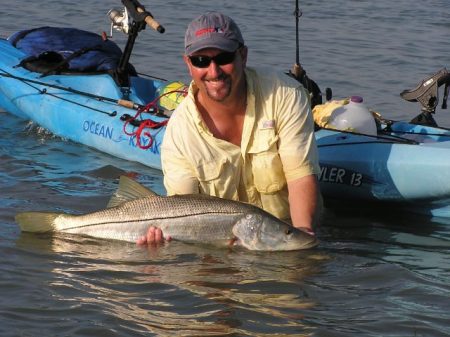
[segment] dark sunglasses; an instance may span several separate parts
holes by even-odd
[[[211,63],[213,60],[216,65],[221,66],[229,64],[233,62],[234,61],[237,50],[233,52],[223,52],[213,57],[205,56],[201,55],[189,56],[190,62],[191,60],[192,65],[198,68],[208,68]]]

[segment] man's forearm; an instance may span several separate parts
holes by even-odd
[[[288,183],[290,211],[292,223],[294,227],[303,228],[309,231],[314,231],[314,226],[319,216],[321,205],[321,201],[319,188],[316,175],[309,175],[295,180]]]

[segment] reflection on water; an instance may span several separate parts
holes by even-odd
[[[95,322],[122,322],[127,328],[123,332],[129,334],[149,331],[162,336],[185,335],[223,336],[236,333],[266,335],[281,329],[287,333],[307,333],[313,329],[304,322],[303,310],[316,306],[302,287],[304,280],[318,273],[328,257],[317,251],[280,253],[274,254],[268,260],[267,255],[240,250],[236,251],[209,248],[175,242],[159,247],[144,249],[131,244],[78,237],[53,237],[22,234],[16,242],[17,249],[31,255],[48,256],[50,262],[42,265],[30,275],[36,282],[35,286],[40,288],[45,285],[46,291],[51,294],[51,303],[72,312],[67,320],[80,319],[79,314],[87,310]],[[35,316],[40,309],[34,312],[28,298],[26,313]],[[82,323],[73,333],[79,333],[86,328]],[[16,313],[24,315],[23,308]],[[91,328],[92,322],[87,324]]]
[[[10,318],[19,319],[32,318],[33,327],[40,326],[43,317],[59,326],[54,331],[69,331],[71,335],[93,335],[113,333],[122,336],[149,333],[161,336],[272,336],[283,330],[283,335],[311,336],[339,336],[363,334],[366,329],[386,336],[395,326],[407,336],[419,331],[432,331],[431,336],[439,336],[436,331],[444,330],[449,304],[443,297],[450,295],[450,289],[446,282],[449,276],[442,275],[437,279],[429,273],[431,268],[442,270],[442,261],[429,261],[429,270],[425,268],[426,257],[419,261],[419,251],[425,252],[433,249],[429,242],[422,247],[407,235],[408,230],[393,224],[393,232],[388,231],[389,223],[374,223],[372,228],[367,228],[360,216],[349,217],[347,222],[335,222],[332,227],[326,226],[321,228],[322,245],[318,249],[298,252],[258,253],[241,250],[231,250],[174,242],[156,247],[142,248],[133,244],[73,236],[59,236],[20,234],[11,250],[12,256],[21,255],[21,271],[13,270],[12,279],[26,283],[27,295],[18,293],[26,285],[11,287],[16,294],[14,305],[3,305]],[[25,324],[19,331],[26,333],[30,324]],[[440,257],[448,263],[448,251]],[[68,314],[63,321],[59,319],[61,312]],[[392,322],[385,322],[387,312],[392,318]],[[416,322],[412,327],[407,321]]]
[[[344,240],[354,245],[345,247],[362,255],[388,262],[393,262],[417,273],[444,280],[450,278],[450,268],[445,267],[450,259],[446,253],[450,251],[450,228],[444,219],[440,219],[399,212],[393,212],[391,208],[387,210],[376,208],[371,210],[351,210],[347,209],[342,211],[329,210],[325,221],[327,225],[323,230],[323,235],[336,240]]]

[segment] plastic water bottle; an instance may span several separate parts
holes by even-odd
[[[368,109],[363,103],[363,98],[359,96],[351,96],[349,103],[334,110],[331,115],[328,122],[329,125],[339,130],[346,130],[371,135],[377,135],[377,130],[376,123],[372,115]]]

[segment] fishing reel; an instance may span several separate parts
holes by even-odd
[[[123,5],[126,6],[123,9],[119,8],[113,8],[108,12],[108,16],[111,21],[111,36],[113,28],[119,31],[121,31],[130,36],[134,34],[136,38],[138,32],[144,29],[147,25],[160,33],[164,33],[165,28],[158,23],[153,17],[152,14],[141,5],[138,0],[122,0]]]
[[[110,10],[107,14],[111,22],[110,32],[110,36],[112,36],[113,29],[120,31],[128,35],[130,30],[131,22],[131,18],[126,7],[122,8],[114,8]]]
[[[112,75],[118,85],[123,89],[125,100],[128,95],[130,85],[129,76],[129,72],[130,66],[129,62],[136,38],[137,38],[139,32],[144,29],[147,25],[160,33],[164,33],[165,29],[153,18],[152,14],[143,7],[138,0],[122,0],[122,4],[125,6],[124,10],[115,8],[109,11],[108,15],[111,21],[111,36],[113,28],[123,32],[128,35],[128,39],[119,62],[118,66]]]

